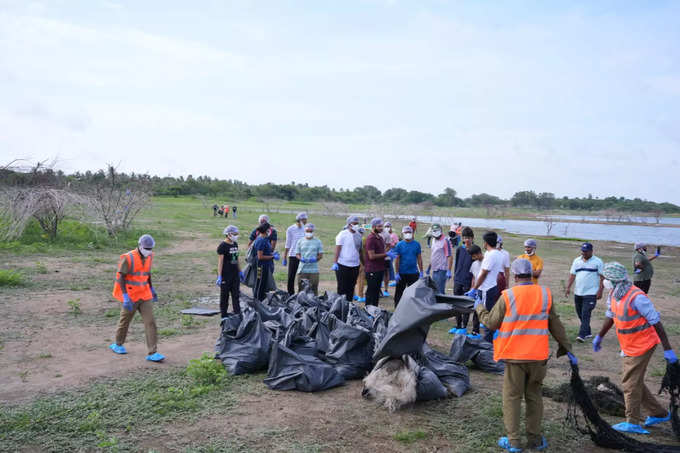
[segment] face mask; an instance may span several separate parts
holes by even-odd
[[[357,225],[351,224],[349,226],[348,224],[348,229],[353,232],[356,232],[358,227]]]
[[[413,235],[410,233],[404,233],[404,238],[405,240],[409,240],[412,239]]]
[[[525,253],[529,256],[533,256],[535,254],[535,250],[531,250],[531,251]]]
[[[305,232],[305,237],[310,239],[313,238],[314,234],[313,232]]]
[[[441,237],[442,233],[441,231],[437,231],[432,233],[433,237],[437,238]]]
[[[149,250],[142,248],[139,249],[142,256],[147,257],[151,255],[152,251],[153,250]]]
[[[239,236],[237,235],[229,235],[229,239],[234,242],[236,242],[238,240]]]
[[[603,286],[607,289],[610,290],[614,288],[614,287],[613,283],[609,280],[605,279],[603,282]]]

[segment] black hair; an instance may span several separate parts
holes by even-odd
[[[255,229],[260,233],[266,233],[270,228],[271,227],[269,223],[267,222],[261,224]]]
[[[474,238],[474,234],[472,229],[470,227],[466,226],[467,227],[464,227],[461,233],[461,236],[464,237],[469,237]]]
[[[474,244],[468,249],[469,254],[471,255],[482,254],[482,250],[481,249],[478,245]]]
[[[492,247],[496,247],[497,243],[497,233],[496,233],[492,231],[488,231],[483,235],[483,239],[485,243]]]

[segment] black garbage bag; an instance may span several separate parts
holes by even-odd
[[[338,295],[333,293],[327,296],[330,303],[330,308],[329,312],[342,322],[347,322],[349,310],[351,304],[347,301],[345,295]]]
[[[417,385],[416,387],[417,401],[425,401],[446,398],[448,395],[447,389],[432,370],[425,366],[419,366],[417,369]]]
[[[391,314],[391,312],[379,308],[374,306],[369,305],[365,307],[367,312],[373,318],[371,330],[374,338],[374,343],[376,346],[379,345],[382,340],[387,332],[388,325]]]
[[[263,322],[265,322],[268,328],[276,330],[277,327],[285,330],[295,321],[294,316],[287,312],[285,306],[276,304],[272,305],[267,305],[264,303],[250,297],[246,297],[245,300],[248,306],[258,313]]]
[[[338,372],[346,379],[358,379],[362,378],[372,369],[373,365],[372,357],[374,348],[374,342],[373,337],[369,331],[337,321],[335,327],[330,334],[328,351],[326,352],[325,361],[333,365]]]
[[[316,342],[318,350],[324,353],[328,352],[330,345],[330,338],[331,332],[335,325],[337,318],[327,312],[325,312],[318,321],[316,321],[308,331],[308,336],[314,339]]]
[[[265,327],[260,318],[258,313],[252,310],[248,310],[242,314],[236,314],[229,316],[222,321],[222,331],[215,348],[215,358],[221,360],[226,369],[231,373],[235,375],[246,373],[252,373],[266,368],[268,364],[272,335]]]
[[[419,280],[406,289],[398,306],[390,318],[387,331],[374,355],[375,361],[385,356],[400,357],[405,354],[413,354],[419,352],[427,336],[429,328],[432,323],[452,316],[457,313],[465,313],[472,309],[474,301],[468,297],[460,296],[445,296],[446,303],[439,302],[431,279],[427,278]]]
[[[469,371],[466,366],[453,360],[448,356],[432,348],[424,343],[420,357],[419,364],[433,371],[452,396],[461,397],[470,387]]]
[[[455,334],[449,353],[449,357],[456,362],[464,363],[470,360],[479,368],[484,371],[501,375],[504,371],[504,364],[502,361],[496,362],[493,357],[493,344],[481,339],[473,339],[461,334]]]
[[[350,304],[346,323],[353,326],[362,328],[368,331],[372,331],[373,321],[373,317],[362,307],[355,304]]]

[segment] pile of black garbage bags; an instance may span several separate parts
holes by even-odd
[[[373,306],[364,307],[347,301],[344,296],[328,294],[318,297],[306,290],[291,296],[282,291],[270,293],[262,303],[241,293],[241,314],[233,314],[223,319],[221,334],[215,346],[216,356],[231,374],[255,373],[267,369],[266,386],[276,390],[298,390],[312,392],[332,388],[352,379],[364,379],[364,396],[381,400],[381,383],[403,380],[408,381],[407,396],[404,401],[436,399],[452,395],[459,396],[469,389],[469,374],[464,362],[480,355],[474,351],[486,349],[489,343],[475,349],[464,335],[457,335],[452,346],[453,357],[429,348],[425,341],[431,324],[459,313],[470,313],[474,301],[465,297],[436,295],[430,278],[424,278],[407,288],[397,308],[393,313]],[[377,372],[382,380],[373,389],[367,383]],[[404,404],[386,404],[391,411]]]

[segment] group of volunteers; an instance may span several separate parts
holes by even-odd
[[[548,446],[541,428],[543,409],[541,386],[546,374],[549,355],[549,334],[558,342],[557,358],[566,354],[573,365],[579,364],[554,305],[551,290],[539,283],[545,265],[536,252],[538,245],[534,238],[524,241],[524,252],[511,262],[510,255],[503,247],[503,238],[492,230],[483,234],[481,246],[475,244],[473,229],[455,223],[446,235],[440,224],[432,224],[426,235],[430,240],[430,265],[424,270],[420,243],[414,237],[417,226],[415,217],[401,229],[401,239],[392,229],[392,224],[376,217],[370,221],[370,229],[362,227],[358,216],[350,215],[337,235],[328,265],[335,274],[338,294],[376,306],[380,297],[389,296],[388,287],[395,285],[394,304],[396,309],[406,287],[429,274],[438,293],[445,294],[447,283],[451,279],[453,295],[467,296],[475,301],[471,333],[467,331],[469,315],[457,315],[455,327],[449,332],[480,339],[483,326],[485,339],[493,343],[494,359],[505,363],[503,390],[503,418],[507,434],[497,444],[507,451],[521,452],[520,411],[522,399],[526,404],[526,435],[529,448],[541,450]],[[660,255],[660,248],[649,258],[646,244],[638,243],[634,246],[632,281],[624,265],[617,262],[604,263],[594,254],[593,245],[585,241],[571,266],[564,296],[569,296],[573,288],[575,310],[581,323],[576,341],[583,342],[592,338],[590,325],[591,313],[606,288],[608,292],[605,323],[592,341],[593,352],[600,352],[605,335],[615,326],[623,360],[622,382],[626,421],[612,426],[618,431],[648,435],[648,427],[670,420],[670,413],[653,395],[644,383],[646,371],[657,345],[662,344],[664,358],[671,363],[678,362],[657,311],[647,295],[653,274],[651,262]],[[136,311],[140,312],[144,323],[148,353],[147,360],[161,362],[165,357],[157,352],[157,336],[152,304],[158,299],[151,280],[154,240],[146,234],[139,238],[137,248],[120,256],[113,296],[122,303],[115,341],[109,348],[116,354],[127,354],[124,344],[129,325]],[[320,262],[324,257],[323,243],[315,236],[316,228],[302,211],[286,230],[283,263],[287,268],[287,290],[290,295],[306,286],[318,295]],[[253,288],[253,297],[263,300],[272,287],[274,263],[282,258],[276,250],[278,234],[267,215],[261,215],[249,238],[248,249],[249,263],[256,273]],[[230,296],[233,312],[240,313],[239,296],[244,274],[239,262],[239,228],[229,224],[224,230],[224,239],[218,246],[217,284],[220,289],[220,310],[223,318],[227,316]],[[365,285],[365,297],[354,295],[361,275]]]
[[[215,203],[212,207],[214,216],[223,216],[226,218],[228,218],[230,210],[230,206],[226,204],[220,206],[216,204]],[[236,207],[235,205],[231,207],[231,211],[233,212],[233,218],[236,219],[237,217],[237,205]]]

